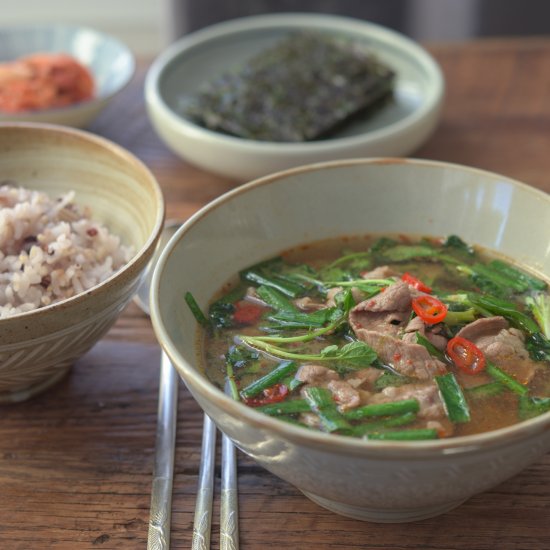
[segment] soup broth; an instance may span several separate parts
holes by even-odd
[[[214,298],[206,315],[201,314],[190,292],[185,298],[202,326],[199,351],[208,378],[221,389],[228,380],[234,398],[264,413],[305,428],[369,439],[409,440],[430,439],[475,434],[507,426],[550,411],[550,299],[547,282],[496,254],[466,244],[458,237],[438,238],[375,235],[353,238],[341,238],[304,245],[246,269]]]

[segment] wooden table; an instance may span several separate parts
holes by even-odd
[[[25,403],[0,408],[0,548],[13,550],[70,550],[104,548],[143,549],[146,545],[154,451],[159,365],[159,351],[148,319],[131,303],[106,338],[75,366],[71,374],[49,392]],[[390,525],[365,523],[340,517],[313,504],[294,488],[263,470],[244,455],[239,453],[239,492],[241,547],[245,550],[258,550],[268,547],[304,550],[343,549],[456,549],[541,550],[550,547],[550,454],[508,482],[475,497],[457,509],[441,517],[410,524]],[[503,173],[550,192],[550,37],[433,45],[429,48],[443,67],[448,89],[442,120],[437,132],[414,156],[466,164]],[[90,129],[121,144],[147,163],[165,191],[168,217],[184,219],[208,201],[234,187],[235,183],[196,169],[170,153],[154,134],[145,113],[142,87],[146,64],[141,65],[134,81]],[[172,527],[172,548],[190,548],[200,449],[202,413],[184,387],[180,389]],[[218,523],[213,523],[213,548],[219,548]],[[214,516],[218,518],[219,502],[216,498]]]

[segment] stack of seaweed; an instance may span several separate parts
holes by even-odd
[[[227,73],[208,83],[195,95],[183,98],[182,113],[204,127],[248,139],[281,142],[301,142],[323,138],[359,113],[373,110],[392,94],[395,73],[366,50],[364,42],[343,38],[335,38],[323,32],[293,32],[275,45],[251,58],[247,65],[237,72]]]

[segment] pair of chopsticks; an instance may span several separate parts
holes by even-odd
[[[170,546],[170,532],[177,410],[178,385],[179,377],[164,351],[161,358],[159,397],[157,420],[156,449],[152,487],[150,517],[147,550],[168,550]],[[209,550],[214,482],[214,474],[216,439],[216,426],[205,413],[204,418],[199,481],[195,511],[192,550]],[[235,447],[229,438],[222,434],[222,460],[220,534],[220,550],[239,550],[238,516],[237,468]]]
[[[215,449],[216,439],[216,427],[210,418],[205,413],[204,417],[199,482],[194,520],[192,550],[208,550],[210,546],[211,522],[214,485]],[[239,550],[238,511],[237,474],[236,454],[234,445],[226,435],[222,433],[222,464],[220,510],[220,550]]]

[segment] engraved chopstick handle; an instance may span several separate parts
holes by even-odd
[[[222,467],[220,515],[220,550],[238,550],[239,546],[238,498],[237,480],[236,453],[235,448],[231,440],[224,434],[222,438]]]
[[[157,417],[156,449],[151,497],[151,503],[147,550],[168,550],[170,546],[170,529],[174,459],[176,432],[178,385],[179,378],[177,372],[164,352],[161,357],[158,412]]]
[[[194,519],[192,546],[192,550],[210,550],[211,521],[214,481],[215,451],[216,437],[216,429],[215,425],[205,413],[204,418],[201,457],[201,464],[199,474],[199,483],[197,495]]]
[[[151,510],[148,535],[148,550],[167,550],[170,545],[170,516],[172,488],[172,478],[153,478],[151,502]]]

